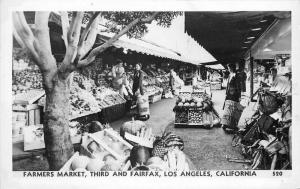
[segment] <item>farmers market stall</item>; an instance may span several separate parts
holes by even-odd
[[[183,139],[171,132],[165,133],[161,136],[153,136],[151,128],[147,126],[144,122],[132,120],[124,123],[121,128],[119,133],[111,128],[105,128],[93,133],[84,133],[82,139],[81,147],[79,151],[75,153],[61,169],[61,171],[129,171],[127,170],[136,171],[140,170],[147,171],[175,171],[194,170],[195,168],[193,164],[186,154],[182,151],[184,147]]]
[[[214,110],[213,104],[211,100],[211,95],[209,95],[204,85],[203,87],[199,87],[199,86],[191,88],[186,87],[182,89],[179,95],[175,106],[173,110],[175,113],[175,126],[185,126],[183,127],[192,126],[201,126],[209,128],[213,127],[214,125],[218,125],[220,122],[219,116],[215,109]]]

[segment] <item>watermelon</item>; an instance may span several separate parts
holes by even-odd
[[[130,159],[129,157],[132,166],[134,167],[138,165],[145,165],[147,161],[150,157],[150,154],[149,149],[143,146],[134,146],[132,149],[130,155]]]

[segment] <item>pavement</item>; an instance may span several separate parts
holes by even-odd
[[[240,154],[240,149],[231,146],[232,135],[225,134],[222,128],[214,128],[210,129],[198,128],[175,128],[174,125],[175,115],[173,111],[176,98],[173,99],[165,99],[150,105],[150,112],[151,114],[150,119],[145,122],[149,127],[152,127],[153,133],[156,135],[161,135],[165,130],[174,132],[184,140],[184,151],[195,165],[198,170],[234,170],[241,170],[247,168],[248,164],[228,162],[226,156],[237,158],[243,158]],[[13,170],[47,170],[48,165],[44,157],[41,156],[37,158],[35,157],[13,162]],[[222,108],[225,97],[225,90],[214,90],[212,93],[212,100],[216,109],[220,116],[222,116],[223,112]],[[239,124],[242,128],[245,118],[251,117],[255,104],[251,103],[245,108]],[[123,123],[132,119],[129,115],[117,121],[111,123],[111,126],[118,131]]]
[[[237,170],[245,169],[248,165],[240,163],[227,162],[226,156],[237,158],[243,158],[240,154],[240,150],[231,146],[232,135],[225,134],[222,128],[214,128],[210,129],[198,128],[175,128],[174,125],[175,115],[173,111],[176,99],[165,99],[150,105],[150,112],[151,114],[150,119],[145,122],[147,126],[152,127],[154,134],[161,135],[165,130],[174,132],[184,140],[184,144],[185,146],[184,151],[190,158],[198,170],[217,170],[224,169],[228,170],[232,169]],[[212,93],[212,100],[216,109],[221,117],[223,113],[222,109],[225,97],[225,90],[214,90]],[[240,119],[239,126],[243,127],[246,118],[250,118],[254,111],[253,103],[250,103],[245,109]],[[118,130],[125,121],[132,120],[128,117],[112,123],[110,124],[114,129]]]

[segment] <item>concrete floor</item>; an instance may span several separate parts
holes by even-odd
[[[164,99],[160,101],[150,105],[150,110],[151,114],[150,119],[146,121],[147,125],[152,128],[155,135],[161,135],[165,130],[169,131],[173,131],[183,139],[185,147],[184,151],[190,158],[198,170],[236,169],[245,169],[246,164],[228,162],[224,156],[228,156],[242,158],[238,149],[232,147],[231,144],[232,135],[225,134],[222,128],[205,129],[201,128],[174,128],[175,115],[173,111],[175,103],[175,99]],[[48,165],[45,158],[41,157],[42,158],[30,158],[13,163],[13,170],[47,170]],[[215,108],[222,117],[222,108],[225,96],[225,90],[217,90],[213,92],[212,98]],[[244,111],[239,125],[243,125],[244,119],[251,116],[253,112],[253,104],[250,104]],[[128,116],[112,123],[111,126],[118,131],[124,122],[132,119]]]
[[[152,127],[154,134],[161,135],[164,130],[170,131],[174,131],[178,136],[182,137],[185,143],[185,147],[184,151],[190,158],[195,165],[197,169],[203,170],[226,169],[245,169],[245,164],[228,162],[225,157],[226,155],[232,157],[242,158],[238,149],[231,146],[232,135],[225,134],[222,128],[205,129],[201,128],[174,128],[175,115],[173,111],[175,103],[175,98],[173,99],[165,99],[150,105],[151,117],[146,123],[149,127]],[[223,112],[222,108],[225,97],[225,90],[213,90],[212,100],[215,108],[222,117]],[[240,127],[244,124],[245,118],[250,117],[253,113],[253,104],[250,104],[244,111],[239,123]],[[118,131],[124,121],[132,119],[128,117],[121,120],[111,123],[111,126]]]

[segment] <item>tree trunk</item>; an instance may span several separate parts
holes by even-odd
[[[51,87],[47,86],[47,82],[45,82],[46,100],[46,106],[44,128],[44,136],[46,148],[47,157],[49,165],[49,170],[59,170],[68,160],[72,155],[74,150],[70,135],[69,128],[69,113],[70,111],[69,104],[70,86],[67,78],[56,74],[52,80],[51,78]],[[44,80],[44,81],[48,79],[46,74]]]

